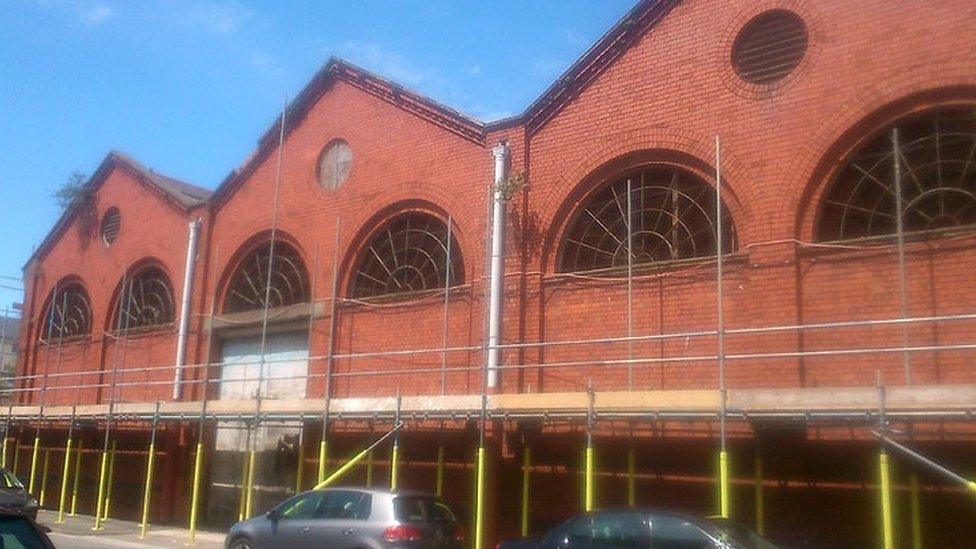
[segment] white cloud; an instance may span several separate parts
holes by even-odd
[[[96,4],[83,10],[81,14],[81,18],[84,23],[91,25],[96,25],[102,23],[112,16],[113,12],[112,8],[105,4]]]

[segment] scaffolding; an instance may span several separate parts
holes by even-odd
[[[213,272],[208,314],[196,318],[206,329],[204,362],[126,366],[132,284],[123,277],[115,330],[104,334],[115,346],[112,366],[78,372],[61,372],[64,326],[55,326],[55,306],[49,308],[42,373],[15,375],[4,397],[22,404],[7,406],[2,457],[6,468],[8,440],[16,427],[34,429],[30,461],[30,490],[39,479],[46,492],[50,455],[63,455],[57,517],[76,512],[83,446],[73,438],[81,427],[105,429],[99,459],[93,528],[99,529],[109,518],[118,425],[149,426],[148,450],[131,452],[146,457],[140,512],[142,537],[149,526],[158,431],[166,425],[196,425],[188,522],[191,544],[196,533],[204,472],[205,433],[221,425],[243,424],[247,439],[241,474],[240,517],[252,516],[258,426],[287,425],[300,429],[295,493],[303,488],[305,434],[310,422],[322,421],[314,487],[329,486],[355,466],[366,463],[368,483],[372,483],[374,452],[390,439],[389,486],[396,489],[401,471],[401,434],[413,424],[476,424],[478,435],[473,464],[473,547],[485,545],[488,442],[499,424],[528,421],[544,424],[570,423],[583,427],[585,446],[582,472],[584,510],[595,509],[599,472],[594,436],[603,425],[622,422],[630,426],[671,422],[701,422],[718,425],[717,471],[718,503],[715,513],[728,518],[732,512],[732,476],[727,444],[729,423],[788,422],[855,425],[877,436],[884,546],[894,546],[888,447],[976,493],[976,483],[894,440],[892,424],[954,421],[971,423],[976,412],[976,385],[920,385],[913,382],[911,356],[922,352],[976,352],[976,340],[912,345],[908,333],[917,326],[976,325],[976,312],[945,315],[909,316],[904,234],[899,203],[896,249],[900,294],[900,313],[897,317],[767,326],[729,327],[724,321],[723,263],[731,258],[723,249],[721,141],[715,137],[715,328],[638,334],[634,325],[634,264],[631,187],[627,180],[626,334],[603,337],[493,343],[489,339],[488,275],[482,277],[484,326],[481,343],[450,346],[452,218],[447,216],[447,273],[443,287],[418,296],[414,303],[438,299],[442,304],[440,347],[337,352],[338,320],[345,306],[364,306],[362,300],[339,296],[340,221],[337,217],[329,297],[314,296],[319,251],[316,244],[306,316],[310,350],[318,305],[329,309],[326,354],[306,356],[306,373],[292,376],[265,375],[279,360],[266,358],[268,330],[273,321],[270,305],[286,108],[282,113],[267,277],[260,321],[260,354],[256,361],[234,361],[234,365],[258,365],[259,378],[254,399],[219,399],[221,384],[248,382],[248,377],[211,377],[229,363],[213,359],[218,276]],[[901,357],[905,376],[902,384],[846,387],[739,388],[727,386],[726,364],[772,360],[862,356]],[[901,329],[900,344],[816,349],[729,351],[728,340],[757,335],[790,335],[884,327]],[[512,392],[490,389],[490,375],[529,371],[544,372],[591,369],[625,369],[626,384],[602,386],[589,377],[585,387],[562,392]],[[635,372],[657,364],[713,363],[717,381],[715,387],[690,389],[640,389]],[[390,430],[329,475],[331,426],[340,421],[390,424]],[[426,376],[439,379],[436,391],[376,397],[335,396],[336,380],[378,379],[393,376]],[[625,358],[591,358],[490,363],[492,354],[521,356],[525,350],[586,349],[626,347]],[[268,379],[323,383],[322,398],[271,399],[261,394]],[[714,352],[680,356],[639,355],[636,345],[674,341],[716,342]],[[180,395],[198,394],[198,399],[125,402],[121,395],[126,387],[158,385],[170,390],[176,383]],[[527,443],[522,450],[520,532],[529,534],[533,453]],[[755,526],[761,532],[767,529],[763,459],[757,440],[754,462]],[[47,398],[87,390],[109,393],[100,403],[51,404]],[[634,506],[638,469],[632,445],[626,455],[627,502]],[[447,376],[464,374],[480,381],[471,389],[452,394]],[[43,431],[68,430],[64,449],[42,446]],[[445,450],[442,443],[437,445],[435,492],[444,491]],[[897,128],[891,135],[896,186],[901,186]],[[490,214],[485,227],[485,266],[492,260]],[[481,358],[460,366],[450,366],[453,355]],[[145,381],[120,381],[120,374],[145,373]],[[356,370],[336,371],[339,361],[358,361]],[[912,476],[913,516],[917,518],[917,478]],[[388,365],[405,358],[415,361],[408,370]],[[20,442],[15,437],[13,470],[17,473]],[[912,535],[921,540],[921,527],[913,517]],[[153,373],[181,373],[151,382]],[[313,372],[312,364],[325,363],[324,372]],[[373,303],[378,307],[404,306],[400,304]],[[52,355],[57,372],[49,372]],[[486,196],[490,208],[494,190]]]

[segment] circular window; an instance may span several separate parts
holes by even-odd
[[[101,231],[101,237],[105,245],[111,245],[117,239],[121,226],[121,216],[117,207],[112,207],[107,210],[102,219],[100,233]]]
[[[806,24],[799,16],[792,12],[784,10],[772,10],[760,14],[746,23],[735,39],[732,47],[731,58],[733,68],[740,78],[750,83],[762,85],[771,84],[782,79],[795,70],[803,58],[808,46],[808,36]]]
[[[322,187],[328,190],[332,190],[338,188],[347,178],[351,168],[352,158],[352,154],[351,149],[346,141],[341,139],[336,139],[327,144],[321,155],[319,163],[319,181]]]

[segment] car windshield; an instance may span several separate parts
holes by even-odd
[[[708,523],[712,526],[714,530],[713,534],[720,540],[724,542],[731,542],[735,543],[737,547],[742,547],[746,549],[778,549],[775,545],[761,536],[737,523],[727,519],[717,518],[708,518]]]
[[[23,485],[17,477],[5,469],[0,469],[0,488],[23,489]]]
[[[395,519],[400,522],[455,522],[456,520],[453,514],[447,506],[440,502],[436,498],[420,496],[400,496],[395,498],[393,502]]]

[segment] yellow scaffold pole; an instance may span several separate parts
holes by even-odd
[[[523,452],[522,477],[522,494],[521,517],[521,527],[520,531],[522,537],[528,537],[529,533],[530,482],[531,451],[529,446],[525,445]]]
[[[391,450],[390,467],[390,490],[395,492],[398,488],[399,451],[400,441],[399,436],[394,437],[394,438]],[[397,395],[397,402],[395,424],[400,422],[401,399],[398,388]]]
[[[324,436],[319,445],[318,456],[317,483],[319,483],[325,480],[327,468],[326,469],[327,461],[327,441]]]
[[[589,396],[590,400],[587,418],[587,430],[585,456],[585,501],[584,510],[588,512],[593,510],[594,506],[594,453],[592,433],[593,423],[593,409],[594,393],[591,380],[589,388]]]
[[[95,525],[93,530],[97,530],[101,528],[102,524],[103,502],[106,476],[108,465],[108,452],[104,451],[101,454],[98,485],[95,513]]]
[[[894,539],[891,494],[889,461],[886,449],[882,445],[879,449],[879,479],[882,517],[882,540],[884,549],[894,549]],[[880,370],[877,374],[877,388],[879,404],[878,423],[878,432],[884,441],[883,434],[887,431],[886,410],[886,391],[881,382]]]
[[[75,408],[73,405],[71,419],[69,423],[67,439],[66,443],[61,484],[59,502],[57,524],[64,523],[64,518],[67,493],[69,479],[72,454],[71,454],[73,443],[73,429],[75,421]],[[76,476],[78,472],[76,469]]]
[[[196,447],[196,454],[194,460],[193,483],[191,497],[191,502],[189,522],[189,543],[194,545],[196,531],[201,479],[203,450],[204,452],[203,441],[203,433],[201,429],[198,435],[198,439]],[[250,509],[248,509],[248,516],[250,516]]]
[[[893,523],[889,463],[887,452],[882,449],[879,454],[880,482],[882,506],[883,544],[884,549],[894,549]]]
[[[155,454],[155,445],[157,433],[160,406],[160,402],[157,401],[153,418],[150,442],[148,447],[147,460],[140,528],[139,539],[144,539],[147,533],[152,489]]]
[[[399,454],[399,441],[395,439],[391,449],[390,470],[390,490],[395,492],[398,488],[398,476]]]
[[[719,478],[720,500],[720,515],[724,518],[729,518],[729,500],[730,502],[729,488],[728,452],[724,449],[719,451]]]
[[[110,506],[112,497],[114,481],[114,474],[116,455],[117,443],[117,439],[114,438],[109,456],[109,463],[104,508],[103,521],[109,521]]]
[[[257,443],[257,435],[256,432],[254,438],[248,452],[247,474],[244,495],[245,499],[244,512],[244,518],[248,518],[252,516],[253,502],[253,488],[256,464],[256,452],[254,447]]]
[[[302,421],[302,426],[300,427],[297,452],[296,481],[295,490],[296,494],[302,492],[303,480],[303,473],[305,457],[304,442],[304,421]]]
[[[79,488],[79,483],[81,475],[81,466],[84,443],[84,439],[80,437],[75,457],[75,476],[73,480],[70,513],[69,511],[69,516],[75,516],[76,514]]]
[[[476,510],[475,523],[474,549],[483,549],[484,513],[484,495],[485,473],[485,450],[484,443],[478,447],[477,458]]]
[[[31,494],[34,492],[36,475],[36,471],[39,453],[40,441],[39,431],[35,436],[33,444],[29,478],[29,486],[28,490]]]
[[[910,494],[911,500],[910,505],[911,509],[912,531],[913,549],[922,549],[921,515],[920,508],[919,486],[917,474],[910,474]]]
[[[445,461],[445,452],[443,444],[439,444],[437,451],[437,466],[436,471],[435,494],[440,498],[443,494],[443,485]]]
[[[42,509],[45,506],[47,487],[50,457],[50,449],[45,449],[44,452],[40,492],[39,497],[39,505]]]
[[[242,470],[241,483],[241,488],[238,509],[238,521],[243,521],[245,517],[245,510],[247,489],[247,485],[249,470],[249,463],[248,459],[250,446],[250,428],[248,427],[246,442],[246,447],[242,457],[241,472]]]
[[[340,478],[363,459],[371,454],[373,449],[400,430],[405,425],[399,421],[393,428],[367,447],[367,448],[357,454],[329,476],[313,488],[319,490],[327,487]]]

